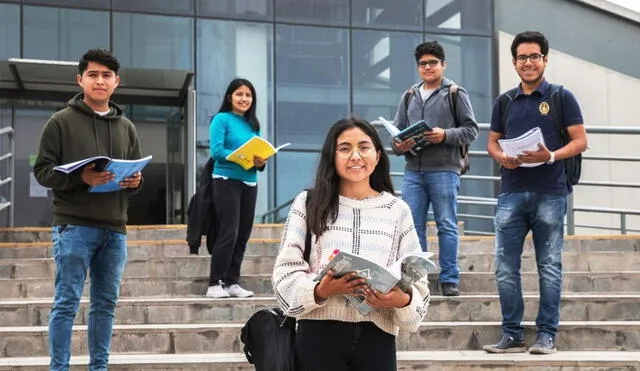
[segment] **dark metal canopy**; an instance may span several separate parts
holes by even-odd
[[[11,59],[4,61],[0,61],[0,98],[59,101],[65,102],[81,90],[75,81],[78,73],[78,62],[54,61],[23,59]],[[119,104],[137,104],[171,106],[184,106],[188,90],[193,78],[193,72],[181,70],[170,70],[127,68],[121,68],[118,74],[121,80],[120,84],[114,93],[113,100]]]

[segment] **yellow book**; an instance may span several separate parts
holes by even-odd
[[[266,159],[276,154],[281,149],[291,144],[290,143],[286,143],[278,147],[274,147],[271,143],[259,136],[255,136],[227,156],[226,160],[236,163],[243,167],[243,169],[247,170],[254,167],[254,156],[257,156],[261,158]]]

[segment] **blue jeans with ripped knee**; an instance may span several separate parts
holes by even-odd
[[[562,283],[562,256],[564,232],[564,218],[567,206],[567,198],[563,195],[555,195],[531,192],[499,194],[494,222],[496,235],[495,244],[496,281],[499,293],[503,319],[502,324],[503,333],[522,340],[525,332],[521,324],[524,310],[520,271],[524,240],[530,230],[532,234],[539,280],[540,300],[536,322],[538,333],[545,333],[555,338],[557,331]]]

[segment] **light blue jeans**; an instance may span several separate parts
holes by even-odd
[[[457,173],[448,171],[413,171],[407,170],[404,175],[403,182],[402,198],[410,207],[414,223],[420,242],[423,251],[427,251],[428,247],[426,239],[426,224],[429,205],[433,206],[434,217],[438,231],[439,249],[440,283],[459,283],[459,270],[457,262],[459,237],[457,223],[457,197],[460,185],[460,178]]]
[[[69,370],[69,364],[73,322],[78,309],[88,268],[90,272],[91,287],[90,292],[90,308],[88,322],[88,346],[90,358],[89,371],[107,371],[114,315],[121,280],[127,260],[127,240],[125,234],[101,228],[73,225],[64,225],[52,227],[53,252],[56,265],[54,302],[49,317],[49,332],[50,370],[55,371]]]
[[[559,313],[562,283],[562,256],[564,232],[564,218],[567,206],[567,196],[528,192],[499,194],[494,222],[496,235],[495,247],[496,278],[499,294],[503,319],[502,324],[503,332],[521,340],[525,334],[521,323],[524,311],[520,271],[524,240],[530,230],[532,234],[539,280],[540,299],[536,323],[539,333],[545,333],[555,338],[559,320]]]

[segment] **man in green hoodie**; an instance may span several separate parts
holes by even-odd
[[[34,167],[35,177],[41,185],[52,189],[54,198],[52,229],[53,252],[56,264],[54,301],[49,317],[50,371],[69,370],[70,349],[73,323],[79,304],[88,269],[91,283],[88,328],[89,370],[107,370],[113,320],[121,280],[127,259],[127,247],[126,230],[128,198],[140,188],[142,177],[140,173],[133,174],[120,183],[122,191],[102,193],[91,193],[88,188],[114,180],[113,174],[97,169],[93,163],[70,174],[54,171],[55,166],[101,155],[119,159],[139,159],[141,155],[138,137],[134,125],[122,115],[122,109],[109,100],[120,80],[118,75],[119,61],[106,50],[94,49],[89,51],[80,59],[77,82],[83,91],[70,100],[67,107],[53,114],[46,123],[42,132],[37,159]]]

